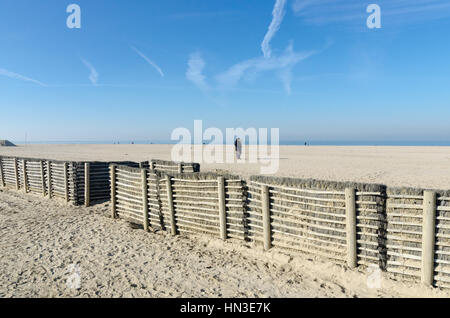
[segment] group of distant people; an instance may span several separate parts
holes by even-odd
[[[242,143],[240,138],[236,138],[235,142],[234,143],[236,158],[239,159],[240,159],[242,151]],[[310,145],[306,142],[303,144],[306,146]]]
[[[236,138],[235,142],[234,143],[236,159],[237,157],[238,161],[241,157],[242,151],[242,143],[240,138]],[[306,142],[303,144],[306,146],[309,144]],[[134,142],[131,142],[131,144],[134,144]],[[118,141],[117,144],[120,144]]]

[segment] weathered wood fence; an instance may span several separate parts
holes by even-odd
[[[109,162],[71,162],[29,158],[24,158],[6,157],[2,156],[0,159],[0,186],[22,191],[40,194],[49,198],[59,198],[77,205],[84,205],[89,206],[91,202],[104,201],[110,201]],[[120,162],[119,164],[137,167],[142,166],[148,166],[148,163]]]
[[[271,178],[255,176],[251,178],[248,186],[249,198],[248,211],[254,228],[251,234],[255,240],[263,241],[266,248],[273,246],[293,250],[297,250],[331,258],[337,262],[346,264],[351,267],[374,264],[382,266],[385,261],[385,256],[379,252],[382,248],[373,233],[381,232],[381,227],[379,223],[383,204],[381,197],[382,186],[351,183],[344,183],[283,178]],[[270,237],[265,229],[270,224]]]
[[[68,201],[78,202],[78,194],[76,182],[77,168],[75,163],[69,162],[41,160],[28,158],[0,157],[0,173],[1,185],[8,188],[41,194],[50,198],[57,197]]]
[[[205,234],[224,239],[233,238],[261,243],[266,250],[275,247],[288,251],[299,251],[328,258],[351,267],[374,265],[399,277],[419,280],[428,285],[450,288],[450,191],[429,191],[409,189],[388,189],[382,185],[336,182],[255,176],[246,181],[236,176],[211,173],[184,174],[155,172],[150,170],[111,165],[110,170],[111,178],[112,216],[124,218],[132,222],[142,224],[145,229],[152,228],[165,230],[172,233]]]
[[[200,172],[200,164],[196,163],[189,163],[169,161],[159,160],[155,159],[151,159],[149,163],[149,168],[153,171],[172,173],[191,173]]]
[[[289,251],[299,251],[328,258],[351,267],[375,265],[403,280],[421,281],[426,284],[450,289],[450,191],[444,191],[402,188],[391,188],[381,185],[253,176],[247,181],[237,176],[212,173],[190,173],[200,171],[197,164],[181,164],[155,160],[148,162],[69,162],[26,158],[0,157],[0,186],[61,199],[79,205],[88,205],[94,201],[111,199],[112,216],[124,218],[132,222],[142,224],[145,229],[152,228],[169,231],[173,234],[205,234],[225,239],[230,238],[258,242],[266,249],[274,247]]]
[[[92,202],[109,201],[111,192],[110,187],[110,179],[109,166],[112,162],[81,162],[63,161],[29,158],[21,158],[0,156],[0,186],[23,191],[41,194],[50,198],[60,198],[77,205],[82,205],[89,206]],[[113,163],[125,166],[144,168],[152,168],[154,172],[159,171],[171,171],[172,168],[178,171],[189,172],[198,172],[200,168],[198,164],[188,163],[179,163],[167,161],[155,160],[150,161],[138,162],[125,161]]]
[[[387,271],[391,272],[403,279],[410,280],[420,280],[427,284],[441,287],[450,288],[450,191],[435,191],[415,189],[387,188],[387,228],[386,243],[388,259]]]
[[[217,235],[223,238],[232,237],[244,239],[246,235],[245,225],[245,204],[246,196],[244,183],[239,177],[228,175],[221,176],[207,173],[165,175],[160,173],[155,173],[147,169],[138,169],[121,166],[111,165],[111,179],[114,184],[111,188],[112,194],[112,217],[119,216],[141,224],[145,227],[150,226],[157,229],[169,230],[172,234],[183,233],[200,233]]]

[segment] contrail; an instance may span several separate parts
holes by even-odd
[[[160,67],[152,61],[136,48],[133,46],[130,47],[140,56],[149,64],[157,70],[161,76],[162,77],[164,77],[164,74]]]
[[[5,69],[0,69],[0,75],[6,76],[10,78],[31,82],[37,84],[41,86],[47,86],[47,85],[41,82],[31,78],[9,71]]]
[[[93,85],[97,85],[99,75],[95,68],[87,61],[83,59],[81,59],[81,60],[86,67],[90,70],[90,73],[89,78]]]
[[[267,32],[261,45],[262,51],[265,58],[269,58],[271,55],[270,41],[274,36],[279,29],[285,15],[286,11],[286,0],[276,0],[276,2],[272,12],[273,18]]]

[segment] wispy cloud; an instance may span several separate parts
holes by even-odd
[[[354,21],[361,25],[365,25],[365,22],[368,15],[365,10],[369,4],[374,2],[355,0],[295,0],[292,4],[292,9],[296,15],[304,19],[305,22],[312,24],[325,24],[349,22]],[[380,5],[382,12],[382,19],[388,21],[388,24],[407,24],[438,19],[446,17],[450,17],[450,2],[447,0],[378,0],[374,3]]]
[[[261,45],[263,55],[240,62],[232,66],[225,71],[213,77],[215,84],[207,84],[206,77],[203,73],[206,63],[198,52],[191,54],[189,60],[186,75],[187,79],[192,82],[203,91],[214,89],[220,91],[235,89],[242,80],[250,81],[254,79],[264,72],[274,72],[276,77],[282,82],[285,92],[289,95],[291,94],[292,72],[295,65],[304,60],[317,53],[317,51],[294,52],[292,41],[281,54],[277,55],[273,54],[270,46],[270,42],[280,28],[282,22],[286,12],[286,0],[276,0],[272,13],[273,17],[263,41]]]
[[[244,61],[234,65],[227,70],[216,77],[217,82],[221,88],[228,89],[235,87],[242,79],[246,77],[253,78],[257,77],[260,73],[271,71],[275,71],[277,76],[282,82],[287,95],[291,93],[292,70],[295,65],[313,55],[317,52],[316,51],[300,52],[295,52],[293,49],[293,44],[291,43],[280,56],[271,55],[269,58],[262,57],[258,57]]]
[[[261,56],[243,61],[232,66],[227,70],[213,77],[215,83],[212,85],[207,83],[206,77],[203,73],[206,63],[198,52],[191,54],[188,63],[188,69],[186,73],[187,79],[193,83],[204,92],[212,90],[225,91],[235,89],[241,81],[245,80],[249,81],[255,79],[262,73],[272,71],[282,83],[285,91],[288,95],[291,94],[292,71],[295,65],[317,53],[317,51],[295,52],[291,42],[281,55],[272,55],[268,58]]]
[[[0,75],[1,75],[14,79],[30,82],[34,83],[41,86],[47,86],[47,85],[39,81],[22,75],[17,73],[11,72],[5,69],[0,69]]]
[[[140,56],[150,65],[162,76],[160,77],[164,77],[164,74],[160,67],[146,56],[143,53],[133,46],[130,47]]]
[[[85,59],[81,59],[81,60],[83,63],[90,71],[89,79],[93,85],[97,85],[99,75],[95,68],[87,61]]]
[[[270,58],[271,52],[270,42],[279,29],[285,15],[286,11],[286,0],[276,0],[274,7],[272,12],[273,18],[269,26],[266,34],[261,45],[261,48],[265,58]]]
[[[186,72],[186,78],[193,83],[203,91],[208,91],[209,87],[205,80],[206,77],[202,74],[206,64],[203,59],[199,52],[195,52],[190,55],[188,63],[188,68]]]

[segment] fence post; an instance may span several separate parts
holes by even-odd
[[[19,178],[18,167],[17,158],[14,158],[14,170],[16,182],[16,190],[19,190]]]
[[[51,162],[49,161],[47,161],[48,183],[48,196],[50,200],[52,197],[52,179],[51,166]]]
[[[173,201],[172,188],[171,181],[171,177],[168,175],[166,175],[166,179],[167,193],[168,204],[170,219],[171,229],[171,233],[172,235],[176,235],[176,225],[174,209]]]
[[[149,227],[149,215],[148,196],[147,176],[147,172],[146,168],[141,170],[142,181],[143,201],[143,209],[144,215],[143,226],[145,231],[148,231]]]
[[[113,219],[117,218],[116,207],[116,166],[114,165],[110,165],[110,172],[111,192],[111,216]]]
[[[155,172],[155,162],[151,161],[150,162],[150,168],[153,173]]]
[[[348,267],[353,268],[357,267],[357,258],[356,225],[356,188],[345,188],[345,196],[346,218],[346,230],[347,252],[347,263]]]
[[[153,173],[156,179],[156,196],[158,204],[158,210],[157,210],[161,228],[163,231],[165,227],[162,212],[162,207],[160,181],[160,176],[153,171],[151,171],[152,175]]]
[[[24,158],[22,162],[23,166],[22,169],[23,173],[23,177],[24,189],[25,193],[27,193],[29,189],[28,188],[28,180],[26,166],[26,161]]]
[[[270,210],[270,206],[269,187],[265,185],[263,185],[261,190],[262,192],[261,201],[262,199],[262,214],[263,226],[264,246],[264,250],[268,250],[270,249],[272,245],[271,238],[271,229]]]
[[[44,167],[44,163],[41,159],[40,162],[40,169],[41,177],[42,193],[45,198],[46,193],[46,189],[45,176]]]
[[[220,230],[220,235],[222,240],[226,240],[227,238],[226,213],[225,190],[225,180],[223,176],[219,176],[218,179],[218,196],[219,208]]]
[[[183,167],[182,163],[178,163],[178,173],[181,173],[179,174],[183,173]]]
[[[85,202],[85,206],[88,207],[90,206],[90,164],[86,162],[84,164],[84,176],[85,184],[84,189],[85,193],[84,194]]]
[[[1,179],[1,183],[4,188],[6,186],[5,181],[4,175],[3,164],[3,160],[1,156],[0,159],[0,167]]]
[[[422,268],[421,279],[422,283],[428,285],[432,286],[434,279],[434,260],[435,232],[436,203],[436,192],[424,190],[423,206],[422,249]]]
[[[64,176],[65,194],[65,201],[68,202],[69,202],[69,194],[68,177],[68,166],[67,162],[64,162],[63,166],[64,172]]]

